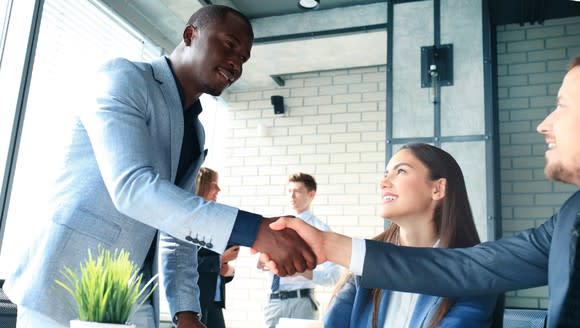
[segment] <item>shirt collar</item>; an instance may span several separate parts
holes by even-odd
[[[296,212],[295,212],[296,214],[295,215],[300,218],[304,220],[310,219],[313,215],[310,209],[308,209],[300,213]]]
[[[168,57],[164,57],[169,67],[176,84],[180,98],[182,106],[183,107],[185,102],[183,90],[175,74],[174,70],[170,61]],[[198,116],[202,111],[203,110],[199,99],[197,99],[195,103],[190,107],[188,108],[184,108],[184,112],[190,112],[187,110],[193,110],[193,112],[192,112],[194,116]]]

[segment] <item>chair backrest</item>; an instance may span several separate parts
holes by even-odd
[[[497,299],[496,306],[493,313],[492,322],[490,328],[503,328],[504,313],[505,299],[505,293],[504,295],[503,293],[498,295]]]
[[[503,328],[544,328],[547,312],[545,309],[527,309],[509,308],[505,308],[504,313]]]
[[[0,328],[16,328],[16,322],[17,306],[11,302],[4,293],[2,289],[3,281],[0,281]]]

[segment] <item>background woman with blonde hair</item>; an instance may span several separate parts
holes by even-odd
[[[234,267],[228,263],[237,258],[239,250],[239,246],[235,245],[226,249],[222,256],[206,248],[200,248],[198,251],[198,270],[199,274],[198,285],[200,289],[200,300],[202,321],[207,327],[218,328],[225,328],[225,323],[222,309],[225,308],[225,284],[233,280],[234,272]],[[218,194],[221,190],[218,183],[219,177],[217,172],[207,167],[201,167],[196,180],[196,194],[209,201],[216,201]]]

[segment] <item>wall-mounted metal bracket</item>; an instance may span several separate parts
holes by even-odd
[[[434,75],[437,79],[437,83],[441,86],[448,86],[453,85],[453,44],[444,44],[446,45],[434,46],[427,46],[421,47],[421,88],[433,87],[432,83]]]
[[[285,84],[285,80],[279,75],[270,75],[270,76],[273,80],[278,86],[284,86]]]

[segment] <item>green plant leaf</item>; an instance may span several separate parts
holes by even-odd
[[[139,272],[139,267],[130,260],[129,252],[115,249],[113,252],[100,246],[97,257],[94,259],[90,249],[84,263],[80,264],[78,272],[66,267],[61,272],[64,278],[63,280],[55,280],[56,284],[61,287],[71,295],[75,302],[79,313],[79,319],[84,321],[105,322],[110,323],[125,324],[134,313],[151,295],[158,286],[157,279],[158,275],[153,276],[146,284],[142,283],[142,276]]]

